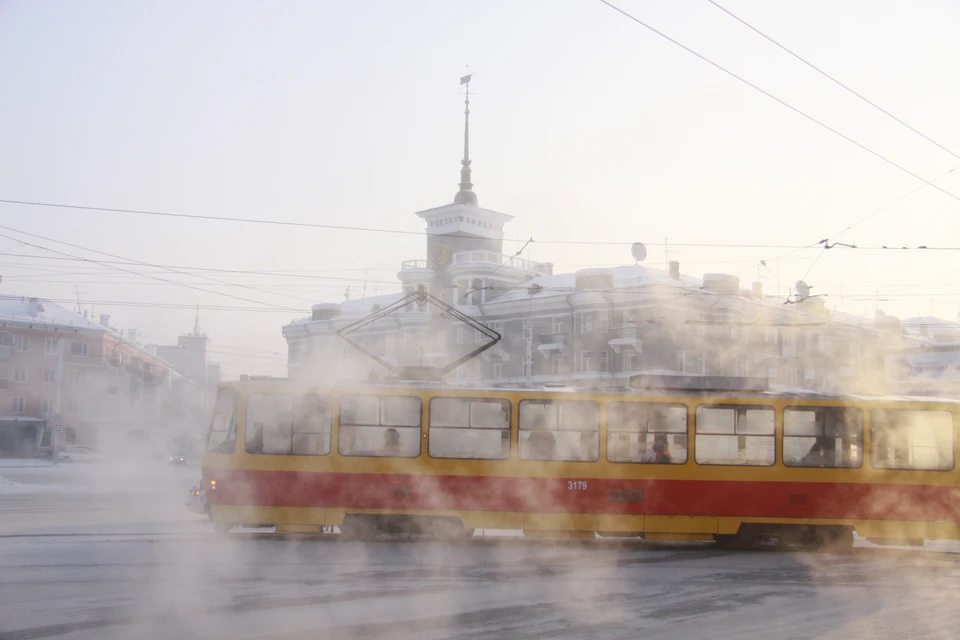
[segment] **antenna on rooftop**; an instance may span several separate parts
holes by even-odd
[[[637,242],[631,246],[631,254],[634,259],[636,263],[642,262],[647,256],[647,251],[645,246],[641,243]]]

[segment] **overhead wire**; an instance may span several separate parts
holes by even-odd
[[[250,302],[255,304],[264,305],[261,301],[254,300],[222,292],[207,290],[195,286],[164,279],[156,276],[148,276],[153,279],[168,283],[172,285],[184,287],[205,293],[226,297],[246,302]],[[34,243],[24,243],[35,248],[53,253],[84,260],[93,263],[98,263],[98,261],[93,259],[83,258],[38,245]],[[117,266],[110,266],[114,269],[127,272],[136,275],[142,275],[133,271]],[[7,239],[15,240],[17,239],[0,233],[0,237]],[[265,305],[271,306],[279,310],[286,310],[285,308],[274,305]],[[6,229],[7,227],[0,226],[2,228]]]
[[[141,266],[157,268],[157,265],[141,261],[128,258],[107,252],[97,250],[60,240],[12,228],[4,225],[0,225],[0,229],[4,229],[8,231],[60,244],[85,251],[135,263]],[[278,296],[301,300],[307,302],[312,302],[311,300],[287,294],[276,293],[263,289],[246,285],[236,285],[242,288]],[[210,277],[197,274],[192,275],[214,282],[230,284],[225,281]],[[170,272],[182,275],[191,275],[170,267],[164,268]],[[50,249],[36,245],[30,245],[43,250],[50,251]],[[166,281],[182,286],[190,286],[181,284],[173,281]],[[258,303],[260,302],[248,299],[241,299],[245,301]],[[218,295],[228,295],[221,292],[214,292]],[[153,276],[149,276],[155,279],[160,279]],[[190,287],[196,289],[198,287]]]
[[[960,160],[960,155],[923,133],[858,92],[799,55],[731,11],[713,0],[706,0],[711,4],[776,46],[804,64],[896,122],[955,158]]]
[[[707,57],[636,17],[607,0],[597,0],[603,4],[698,58],[764,95],[806,119],[814,123],[866,152],[955,200],[960,201],[960,196],[944,189],[934,184],[912,171],[832,127],[822,121],[794,106]]]

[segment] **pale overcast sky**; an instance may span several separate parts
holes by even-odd
[[[872,251],[877,245],[960,247],[960,203],[758,92],[595,0],[508,1],[280,2],[0,1],[0,199],[422,231],[414,212],[450,202],[458,188],[463,106],[457,79],[469,69],[474,75],[471,122],[474,182],[481,206],[517,216],[507,227],[509,240],[535,238],[528,257],[556,263],[559,271],[631,262],[628,246],[555,244],[548,241],[646,242],[652,265],[664,266],[664,241],[686,275],[723,271],[740,275],[745,287],[758,276],[771,294],[802,277],[836,309],[871,314],[876,306],[901,317],[930,313],[955,321],[960,313],[960,251]],[[81,301],[84,309],[112,314],[114,326],[139,329],[146,342],[170,343],[193,326],[192,305],[201,304],[201,324],[228,373],[284,373],[283,323],[307,315],[312,302],[341,301],[348,285],[353,295],[393,292],[401,260],[424,257],[423,236],[266,226],[0,204],[0,249],[1,292]],[[955,153],[960,152],[960,4],[953,2],[717,0],[721,5]],[[616,5],[765,90],[929,181],[960,165],[960,159],[918,136],[808,68],[705,0],[617,0]],[[137,265],[122,266],[137,275],[89,262],[51,260],[58,255],[117,261],[88,249],[153,264],[260,272],[276,271],[308,277],[202,272],[255,290]],[[796,251],[775,246],[805,246],[827,237],[866,248]],[[935,184],[960,196],[960,169]],[[248,301],[151,280],[145,273]],[[910,196],[837,236],[838,232],[914,191]],[[61,253],[17,244],[20,239]],[[178,308],[136,307],[137,302]]]

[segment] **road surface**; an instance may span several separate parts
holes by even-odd
[[[486,537],[458,543],[384,541],[366,544],[245,532],[217,535],[203,519],[181,508],[185,494],[165,496],[165,491],[189,482],[191,470],[171,470],[166,482],[130,482],[151,497],[146,511],[129,491],[60,493],[0,493],[0,640],[35,638],[109,639],[146,638],[212,638],[290,640],[298,638],[433,640],[452,638],[573,638],[600,639],[733,638],[846,639],[850,638],[953,639],[960,628],[960,557],[955,544],[928,545],[923,551],[861,547],[848,554],[719,551],[704,545],[661,546],[612,540],[555,541]],[[106,498],[98,510],[68,509],[69,500],[88,499],[97,506],[97,497]]]

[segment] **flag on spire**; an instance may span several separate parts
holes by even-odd
[[[469,83],[471,79],[472,75],[473,74],[469,74],[460,78],[460,83],[461,85]]]

